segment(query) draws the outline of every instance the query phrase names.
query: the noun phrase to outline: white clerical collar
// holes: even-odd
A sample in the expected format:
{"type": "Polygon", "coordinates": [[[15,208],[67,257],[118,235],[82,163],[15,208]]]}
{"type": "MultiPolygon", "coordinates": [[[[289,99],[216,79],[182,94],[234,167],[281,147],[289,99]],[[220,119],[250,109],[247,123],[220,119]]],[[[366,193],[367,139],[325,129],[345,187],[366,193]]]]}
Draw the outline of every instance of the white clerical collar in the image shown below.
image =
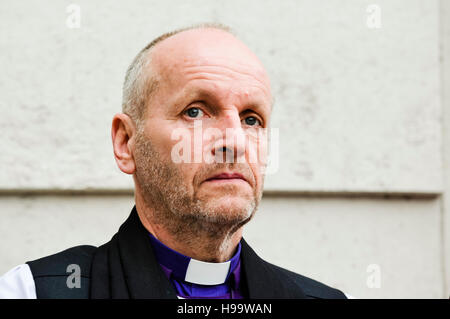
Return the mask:
{"type": "Polygon", "coordinates": [[[220,263],[214,263],[204,262],[191,258],[187,268],[184,280],[187,282],[204,285],[216,285],[225,283],[229,273],[231,261],[220,263]]]}
{"type": "Polygon", "coordinates": [[[241,243],[238,244],[237,250],[233,257],[228,261],[221,263],[213,263],[200,261],[181,254],[165,245],[149,233],[152,245],[157,261],[163,268],[167,274],[169,274],[179,280],[201,285],[217,285],[225,283],[231,274],[236,268],[239,262],[241,249],[241,243]]]}

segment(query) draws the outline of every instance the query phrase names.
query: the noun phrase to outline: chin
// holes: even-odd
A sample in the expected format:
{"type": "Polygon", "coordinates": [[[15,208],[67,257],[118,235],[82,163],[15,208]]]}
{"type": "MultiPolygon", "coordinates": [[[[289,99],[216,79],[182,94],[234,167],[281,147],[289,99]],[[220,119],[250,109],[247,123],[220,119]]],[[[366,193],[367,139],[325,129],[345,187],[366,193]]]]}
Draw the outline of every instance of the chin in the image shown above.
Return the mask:
{"type": "Polygon", "coordinates": [[[253,199],[243,198],[239,196],[224,196],[222,197],[215,198],[208,203],[209,210],[213,212],[217,217],[221,216],[225,219],[236,220],[244,220],[250,217],[253,212],[255,208],[255,204],[253,199]]]}

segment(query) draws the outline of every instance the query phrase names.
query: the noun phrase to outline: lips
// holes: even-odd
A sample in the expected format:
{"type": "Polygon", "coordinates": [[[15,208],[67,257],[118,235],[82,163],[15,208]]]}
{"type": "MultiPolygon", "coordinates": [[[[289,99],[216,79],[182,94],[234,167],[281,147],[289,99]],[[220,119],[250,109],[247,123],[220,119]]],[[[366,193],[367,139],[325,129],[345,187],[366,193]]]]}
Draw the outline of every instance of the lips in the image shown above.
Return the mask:
{"type": "Polygon", "coordinates": [[[221,180],[240,179],[246,181],[246,180],[242,174],[236,173],[222,173],[215,175],[205,180],[208,181],[221,180]]]}

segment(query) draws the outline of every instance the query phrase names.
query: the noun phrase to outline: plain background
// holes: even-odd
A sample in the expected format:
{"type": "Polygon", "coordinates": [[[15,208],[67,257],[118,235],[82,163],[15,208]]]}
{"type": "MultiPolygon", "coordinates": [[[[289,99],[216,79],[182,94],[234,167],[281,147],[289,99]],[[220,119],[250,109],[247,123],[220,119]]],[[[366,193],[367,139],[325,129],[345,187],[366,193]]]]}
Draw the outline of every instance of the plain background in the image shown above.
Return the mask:
{"type": "Polygon", "coordinates": [[[276,101],[272,123],[280,132],[279,171],[267,177],[263,200],[255,218],[246,228],[244,236],[260,256],[271,262],[328,284],[359,298],[448,298],[450,282],[450,174],[448,162],[450,158],[450,2],[434,0],[225,1],[26,1],[2,0],[0,4],[0,121],[2,154],[0,158],[0,274],[21,263],[80,244],[99,245],[109,240],[134,206],[132,178],[120,172],[114,162],[110,137],[112,115],[121,110],[121,87],[126,69],[138,51],[154,38],[167,31],[201,22],[218,22],[228,25],[259,56],[269,72],[276,101]]]}

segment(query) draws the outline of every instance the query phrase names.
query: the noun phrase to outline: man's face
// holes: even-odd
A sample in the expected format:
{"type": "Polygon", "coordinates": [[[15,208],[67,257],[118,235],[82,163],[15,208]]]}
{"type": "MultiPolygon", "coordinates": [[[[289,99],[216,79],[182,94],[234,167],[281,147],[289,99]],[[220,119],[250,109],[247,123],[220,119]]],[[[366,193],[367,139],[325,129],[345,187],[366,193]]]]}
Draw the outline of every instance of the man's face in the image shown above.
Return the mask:
{"type": "Polygon", "coordinates": [[[266,139],[256,139],[256,130],[268,127],[271,109],[270,83],[264,69],[256,57],[239,41],[228,33],[213,29],[201,29],[182,32],[158,44],[151,53],[152,67],[157,73],[159,85],[147,106],[147,112],[141,128],[137,134],[135,147],[136,179],[144,200],[167,218],[171,215],[185,218],[193,222],[200,220],[222,224],[243,224],[251,218],[261,198],[264,178],[262,170],[265,166],[261,158],[266,153],[266,139]],[[184,146],[189,146],[190,155],[187,163],[174,160],[174,150],[180,143],[180,137],[185,140],[184,146]],[[239,174],[244,178],[209,179],[222,173],[239,174]],[[204,160],[208,156],[215,159],[213,163],[204,160]],[[201,123],[201,133],[194,127],[201,123]],[[194,157],[201,153],[201,162],[194,157]]]}

